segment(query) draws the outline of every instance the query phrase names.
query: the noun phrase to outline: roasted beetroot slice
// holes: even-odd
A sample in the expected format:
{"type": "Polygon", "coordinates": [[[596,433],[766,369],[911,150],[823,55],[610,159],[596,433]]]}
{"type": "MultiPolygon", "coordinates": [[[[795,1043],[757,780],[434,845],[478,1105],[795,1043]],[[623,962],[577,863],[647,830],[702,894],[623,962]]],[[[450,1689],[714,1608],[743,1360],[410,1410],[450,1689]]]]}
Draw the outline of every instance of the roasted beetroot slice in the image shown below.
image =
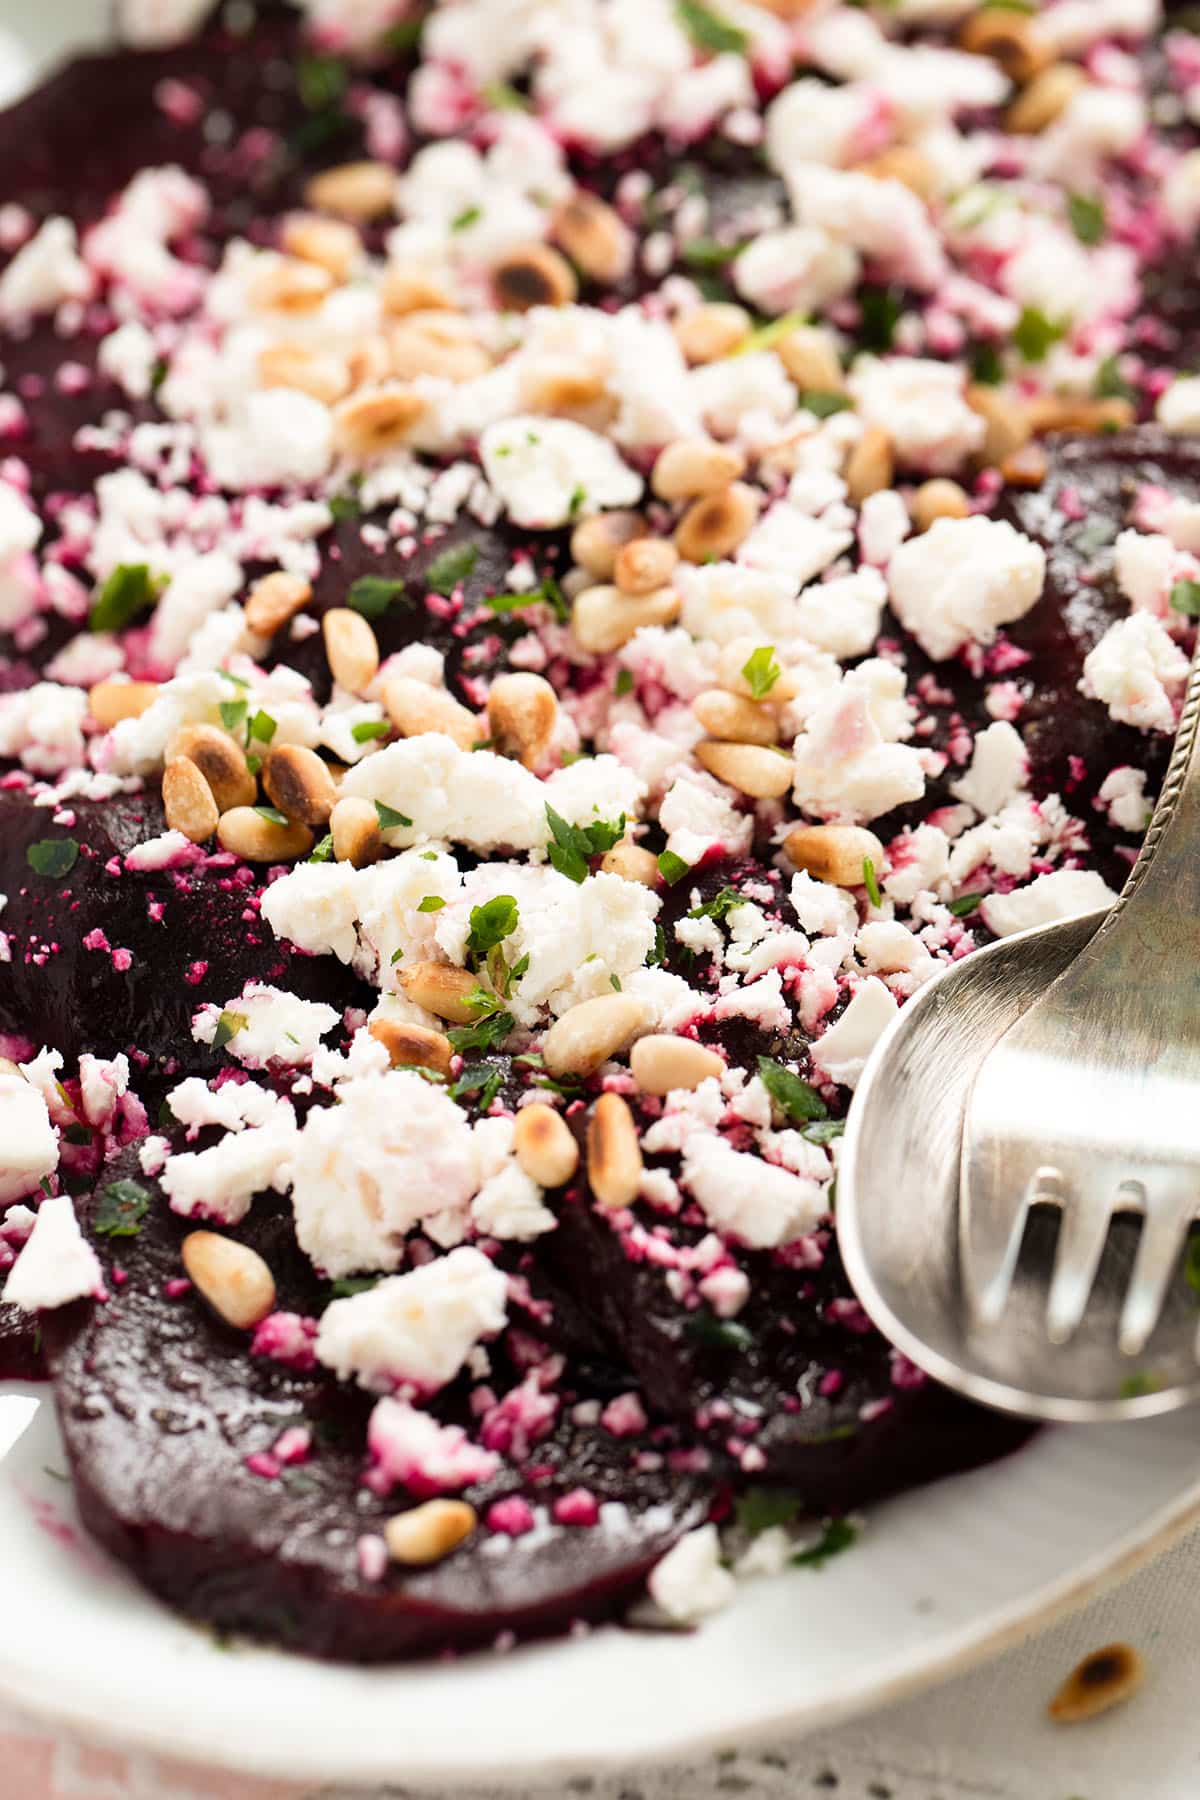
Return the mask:
{"type": "Polygon", "coordinates": [[[9,894],[3,922],[12,953],[0,989],[0,1036],[23,1040],[29,1052],[46,1044],[63,1052],[69,1072],[82,1051],[106,1056],[132,1049],[139,1053],[138,1091],[146,1098],[158,1069],[216,1071],[223,1056],[191,1041],[190,1018],[205,1000],[224,1005],[251,979],[274,983],[308,999],[322,999],[334,1005],[370,1004],[373,997],[334,957],[310,958],[279,942],[254,913],[254,886],[245,886],[234,869],[200,865],[150,872],[107,873],[110,863],[165,829],[160,801],[147,793],[96,803],[74,801],[72,827],[54,825],[53,809],[35,806],[22,790],[0,791],[0,891],[9,894]],[[74,866],[63,876],[39,875],[27,859],[31,845],[67,839],[79,846],[74,866]]]}
{"type": "MultiPolygon", "coordinates": [[[[162,1600],[221,1631],[246,1632],[317,1656],[377,1663],[488,1644],[503,1630],[526,1638],[564,1631],[576,1620],[618,1616],[670,1543],[707,1516],[710,1488],[695,1477],[631,1471],[632,1457],[647,1443],[568,1423],[536,1448],[528,1477],[509,1467],[467,1496],[482,1514],[497,1497],[520,1492],[534,1508],[585,1485],[603,1504],[597,1526],[570,1527],[544,1522],[528,1537],[507,1538],[481,1530],[446,1561],[424,1572],[390,1569],[378,1583],[363,1579],[355,1545],[405,1504],[402,1493],[380,1500],[361,1485],[365,1424],[372,1400],[320,1372],[298,1374],[248,1353],[247,1339],[216,1322],[193,1292],[169,1300],[163,1284],[180,1273],[179,1243],[188,1228],[157,1195],[137,1238],[112,1240],[113,1256],[126,1275],[107,1305],[82,1304],[47,1318],[46,1337],[59,1414],[83,1518],[94,1535],[162,1600]],[[316,1448],[309,1460],[274,1481],[249,1472],[245,1457],[269,1449],[284,1428],[310,1425],[316,1448]]],[[[313,1314],[329,1296],[294,1243],[287,1204],[261,1196],[238,1237],[262,1251],[276,1273],[281,1308],[313,1314]]],[[[580,1378],[576,1397],[609,1397],[616,1383],[580,1378]]],[[[107,1173],[139,1175],[129,1154],[107,1173]]]]}
{"type": "Polygon", "coordinates": [[[39,1380],[44,1378],[46,1372],[42,1347],[42,1334],[37,1318],[28,1314],[13,1306],[0,1303],[0,1380],[39,1380]]]}

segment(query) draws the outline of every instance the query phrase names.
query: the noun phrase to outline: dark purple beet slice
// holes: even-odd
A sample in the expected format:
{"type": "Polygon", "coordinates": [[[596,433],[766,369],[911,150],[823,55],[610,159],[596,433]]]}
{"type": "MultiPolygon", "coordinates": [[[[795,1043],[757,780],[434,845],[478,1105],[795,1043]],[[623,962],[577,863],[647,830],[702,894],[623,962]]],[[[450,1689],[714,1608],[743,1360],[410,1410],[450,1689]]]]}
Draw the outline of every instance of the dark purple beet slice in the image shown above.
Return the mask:
{"type": "MultiPolygon", "coordinates": [[[[522,1494],[536,1508],[579,1486],[618,1506],[591,1528],[546,1524],[530,1537],[495,1538],[485,1552],[486,1528],[445,1562],[424,1572],[392,1569],[377,1583],[359,1573],[355,1543],[404,1505],[403,1495],[381,1500],[361,1485],[368,1397],[320,1372],[298,1374],[248,1354],[247,1338],[217,1323],[193,1293],[169,1300],[162,1287],[180,1272],[179,1243],[188,1228],[157,1195],[137,1237],[100,1245],[104,1262],[118,1262],[127,1276],[108,1305],[82,1304],[46,1318],[45,1331],[58,1408],[82,1515],[90,1530],[157,1595],[196,1619],[328,1657],[373,1663],[486,1644],[504,1630],[525,1637],[565,1630],[574,1620],[615,1617],[671,1542],[707,1516],[709,1484],[666,1472],[631,1474],[631,1461],[646,1439],[614,1438],[601,1428],[561,1424],[524,1472],[510,1467],[466,1495],[481,1512],[503,1495],[522,1494]],[[245,1468],[246,1456],[268,1450],[286,1427],[304,1422],[313,1430],[315,1454],[280,1480],[267,1480],[245,1468]]],[[[237,1235],[260,1250],[276,1274],[280,1308],[314,1315],[330,1293],[295,1245],[287,1203],[262,1196],[237,1235]]],[[[578,1397],[608,1398],[622,1378],[589,1373],[566,1378],[578,1397]]],[[[141,1178],[128,1153],[106,1172],[141,1178]]],[[[502,1345],[492,1354],[500,1372],[505,1361],[502,1345]]]]}
{"type": "Polygon", "coordinates": [[[371,1004],[373,994],[333,957],[311,958],[278,941],[255,914],[256,883],[241,879],[248,871],[200,866],[149,873],[107,873],[109,863],[165,829],[160,801],[148,793],[102,802],[71,802],[77,822],[71,827],[53,825],[53,809],[35,806],[22,790],[0,790],[0,891],[10,896],[2,922],[12,950],[0,989],[0,1032],[62,1050],[70,1071],[82,1050],[105,1056],[131,1049],[139,1053],[135,1083],[145,1098],[146,1082],[160,1073],[215,1070],[224,1058],[191,1040],[190,1017],[207,1000],[224,1006],[252,978],[336,1005],[371,1004]],[[79,845],[78,857],[68,875],[53,878],[36,873],[27,860],[31,844],[69,838],[79,845]],[[111,949],[84,947],[93,932],[100,932],[111,949]],[[117,967],[112,952],[129,950],[129,968],[117,967]]]}

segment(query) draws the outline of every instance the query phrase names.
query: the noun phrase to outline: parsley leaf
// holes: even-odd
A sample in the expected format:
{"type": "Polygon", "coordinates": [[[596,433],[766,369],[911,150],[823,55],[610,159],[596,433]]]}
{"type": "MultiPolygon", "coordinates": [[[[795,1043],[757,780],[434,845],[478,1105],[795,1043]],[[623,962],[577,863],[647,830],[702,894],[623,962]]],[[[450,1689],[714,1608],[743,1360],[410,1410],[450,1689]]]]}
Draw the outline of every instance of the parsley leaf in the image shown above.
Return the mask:
{"type": "Polygon", "coordinates": [[[690,865],[675,853],[665,849],[657,858],[659,872],[668,885],[673,886],[690,872],[690,865]]]}
{"type": "Polygon", "coordinates": [[[1045,359],[1052,346],[1064,337],[1066,329],[1065,323],[1052,320],[1037,307],[1024,307],[1013,333],[1012,342],[1027,363],[1040,363],[1045,359]]]}
{"type": "Polygon", "coordinates": [[[948,903],[948,909],[955,917],[962,918],[968,916],[977,910],[986,896],[981,893],[971,893],[960,897],[948,903]]]}
{"type": "Polygon", "coordinates": [[[41,840],[30,845],[26,853],[27,863],[37,874],[53,878],[64,876],[73,869],[79,854],[79,843],[71,837],[41,840]]]}
{"type": "Polygon", "coordinates": [[[792,1566],[820,1568],[833,1557],[849,1549],[857,1540],[859,1535],[858,1528],[843,1518],[827,1520],[819,1540],[808,1548],[795,1554],[790,1559],[792,1566]]]}
{"type": "Polygon", "coordinates": [[[367,1275],[336,1280],[330,1284],[329,1294],[330,1300],[348,1299],[373,1289],[383,1277],[379,1275],[367,1275]]]}
{"type": "Polygon", "coordinates": [[[385,720],[363,720],[351,727],[351,736],[355,742],[361,744],[385,737],[390,733],[391,727],[390,722],[385,720]]]}
{"type": "Polygon", "coordinates": [[[554,840],[548,847],[549,860],[556,870],[576,883],[582,883],[588,876],[591,858],[609,851],[624,834],[626,820],[624,813],[614,822],[596,821],[582,827],[568,822],[547,804],[546,815],[554,840]]]}
{"type": "Polygon", "coordinates": [[[737,347],[733,354],[740,355],[771,348],[791,331],[806,323],[808,315],[801,311],[793,311],[772,320],[751,332],[737,347]]]}
{"type": "Polygon", "coordinates": [[[846,1124],[845,1119],[825,1119],[814,1121],[801,1129],[801,1136],[807,1141],[822,1146],[844,1135],[846,1124]]]}
{"type": "Polygon", "coordinates": [[[751,1488],[735,1500],[735,1518],[738,1528],[751,1536],[756,1536],[768,1529],[793,1523],[800,1513],[801,1501],[798,1495],[770,1489],[751,1488]]]}
{"type": "Polygon", "coordinates": [[[452,1099],[459,1100],[474,1093],[478,1095],[478,1108],[485,1114],[490,1108],[505,1079],[505,1071],[501,1065],[484,1062],[463,1070],[457,1080],[448,1087],[447,1092],[452,1099]]]}
{"type": "Polygon", "coordinates": [[[1107,225],[1105,204],[1102,198],[1077,193],[1070,196],[1068,202],[1068,216],[1072,229],[1079,241],[1088,246],[1095,246],[1102,242],[1106,234],[1107,225]]]}
{"type": "Polygon", "coordinates": [[[167,584],[168,577],[153,576],[147,564],[121,564],[114,569],[102,585],[93,603],[89,616],[89,628],[95,632],[116,632],[125,629],[137,615],[154,604],[167,584]]]}
{"type": "Polygon", "coordinates": [[[690,910],[687,916],[691,918],[708,917],[722,923],[732,909],[745,903],[742,895],[732,886],[725,886],[710,901],[690,910]]]}
{"type": "Polygon", "coordinates": [[[220,1013],[211,1046],[215,1050],[222,1049],[242,1030],[248,1026],[249,1020],[245,1013],[225,1009],[220,1013]]]}
{"type": "Polygon", "coordinates": [[[815,390],[802,390],[799,396],[800,406],[812,413],[819,419],[824,419],[851,408],[852,402],[847,395],[835,391],[815,390]]]}
{"type": "Polygon", "coordinates": [[[827,1118],[827,1108],[815,1088],[775,1059],[760,1055],[757,1060],[757,1072],[775,1105],[793,1122],[802,1123],[827,1118]]]}
{"type": "Polygon", "coordinates": [[[891,349],[902,309],[900,299],[891,288],[865,285],[859,292],[860,321],[858,331],[858,340],[861,347],[868,350],[881,351],[891,349]]]}
{"type": "Polygon", "coordinates": [[[736,258],[745,247],[743,242],[727,244],[708,238],[698,238],[686,243],[681,250],[681,259],[688,267],[701,268],[719,267],[736,258]]]}
{"type": "Polygon", "coordinates": [[[462,232],[477,222],[482,216],[482,207],[478,205],[470,205],[465,208],[452,219],[450,228],[453,233],[462,232]]]}
{"type": "Polygon", "coordinates": [[[244,698],[230,701],[221,701],[218,708],[223,726],[231,735],[236,735],[246,722],[248,713],[248,703],[244,698]]]}
{"type": "Polygon", "coordinates": [[[381,830],[387,830],[397,828],[412,828],[413,820],[399,811],[380,801],[376,801],[375,806],[378,822],[381,830]]]}
{"type": "Polygon", "coordinates": [[[1189,616],[1200,616],[1200,582],[1188,579],[1181,579],[1172,586],[1170,593],[1170,605],[1172,609],[1189,616]]]}
{"type": "Polygon", "coordinates": [[[632,692],[635,684],[632,672],[628,669],[622,669],[617,672],[614,685],[614,692],[617,697],[622,697],[632,692]]]}
{"type": "Polygon", "coordinates": [[[974,382],[984,385],[998,385],[1004,380],[1004,369],[1002,359],[995,345],[989,342],[977,344],[971,353],[971,375],[974,382]]]}
{"type": "Polygon", "coordinates": [[[506,82],[496,81],[482,85],[479,96],[494,110],[505,111],[527,111],[531,109],[531,102],[516,89],[506,82]]]}
{"type": "Polygon", "coordinates": [[[92,1228],[95,1233],[110,1237],[132,1237],[138,1235],[141,1220],[149,1209],[151,1198],[150,1191],[134,1180],[121,1179],[111,1183],[102,1190],[98,1207],[92,1221],[92,1228]]]}
{"type": "Polygon", "coordinates": [[[512,1015],[505,1011],[498,1011],[472,1025],[452,1028],[447,1034],[452,1047],[461,1053],[471,1050],[490,1050],[496,1048],[514,1027],[515,1022],[512,1015]]]}
{"type": "Polygon", "coordinates": [[[326,834],[315,846],[308,860],[309,862],[322,863],[332,859],[333,851],[333,845],[332,834],[326,834]]]}
{"type": "Polygon", "coordinates": [[[519,912],[516,899],[512,895],[501,894],[482,904],[472,908],[466,948],[469,955],[482,958],[518,928],[519,912]]]}
{"type": "Polygon", "coordinates": [[[1120,357],[1115,352],[1102,361],[1097,369],[1093,387],[1094,396],[1101,399],[1110,398],[1137,399],[1138,390],[1134,384],[1125,379],[1121,371],[1120,357]]]}
{"type": "Polygon", "coordinates": [[[882,897],[873,860],[869,857],[865,857],[863,861],[863,884],[866,890],[869,901],[873,907],[878,908],[882,906],[882,897]]]}
{"type": "Polygon", "coordinates": [[[417,908],[418,912],[425,913],[431,913],[443,909],[447,903],[443,897],[436,895],[427,895],[422,899],[417,908]]]}
{"type": "Polygon", "coordinates": [[[260,708],[249,721],[249,738],[253,740],[268,743],[273,739],[277,728],[277,723],[274,718],[260,708]]]}
{"type": "Polygon", "coordinates": [[[769,693],[782,674],[782,670],[774,655],[774,646],[760,646],[754,650],[740,671],[750,687],[753,698],[759,700],[769,693]]]}
{"type": "Polygon", "coordinates": [[[518,593],[508,593],[485,596],[483,604],[496,614],[507,614],[517,612],[539,603],[551,606],[558,623],[567,624],[570,618],[570,606],[558,582],[552,577],[547,577],[536,588],[518,593]]]}
{"type": "Polygon", "coordinates": [[[676,0],[675,12],[679,23],[698,48],[717,54],[729,53],[743,54],[748,46],[747,34],[696,0],[676,0]]]}
{"type": "Polygon", "coordinates": [[[369,619],[378,618],[384,614],[393,601],[403,597],[406,592],[406,583],[401,580],[369,575],[358,578],[351,586],[346,597],[346,606],[369,619]]]}
{"type": "Polygon", "coordinates": [[[433,559],[426,573],[424,586],[431,591],[448,598],[459,583],[466,580],[473,570],[478,560],[479,553],[476,545],[464,543],[449,547],[433,559]]]}
{"type": "Polygon", "coordinates": [[[706,1308],[692,1313],[687,1317],[684,1327],[686,1333],[701,1345],[734,1351],[745,1352],[753,1347],[754,1339],[748,1328],[735,1320],[723,1320],[706,1308]]]}
{"type": "Polygon", "coordinates": [[[284,827],[291,823],[286,814],[276,807],[262,803],[252,808],[264,821],[284,827]]]}

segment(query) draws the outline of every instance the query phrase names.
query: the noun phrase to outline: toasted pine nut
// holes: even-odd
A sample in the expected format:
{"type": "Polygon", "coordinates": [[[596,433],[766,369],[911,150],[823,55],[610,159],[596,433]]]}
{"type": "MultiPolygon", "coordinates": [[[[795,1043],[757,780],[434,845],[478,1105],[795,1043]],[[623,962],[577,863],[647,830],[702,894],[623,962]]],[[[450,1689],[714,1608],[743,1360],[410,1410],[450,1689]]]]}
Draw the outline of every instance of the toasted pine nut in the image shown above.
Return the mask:
{"type": "Polygon", "coordinates": [[[777,722],[766,709],[750,699],[719,689],[711,689],[699,694],[692,702],[692,712],[711,737],[737,743],[766,746],[776,744],[779,735],[777,722]]]}
{"type": "Polygon", "coordinates": [[[319,212],[332,213],[357,222],[366,222],[392,212],[395,204],[396,175],[392,168],[381,162],[364,160],[331,167],[310,179],[305,188],[305,203],[319,212]]]}
{"type": "Polygon", "coordinates": [[[1067,431],[1089,433],[1126,428],[1134,422],[1135,410],[1131,401],[1122,397],[1102,399],[1042,395],[1032,397],[1026,403],[1026,416],[1034,435],[1057,431],[1067,431]]]}
{"type": "Polygon", "coordinates": [[[467,1502],[437,1497],[391,1518],[385,1523],[383,1533],[390,1557],[395,1563],[416,1567],[427,1566],[441,1561],[470,1536],[477,1526],[477,1514],[467,1502]]]}
{"type": "Polygon", "coordinates": [[[859,165],[860,172],[879,180],[897,180],[927,203],[934,198],[938,190],[937,172],[930,160],[913,146],[896,144],[859,165]]]}
{"type": "Polygon", "coordinates": [[[258,353],[258,379],[264,387],[285,387],[304,392],[328,406],[333,406],[348,392],[351,384],[345,360],[334,353],[288,342],[265,347],[258,353]]]}
{"type": "Polygon", "coordinates": [[[353,694],[362,694],[374,678],[379,668],[379,646],[369,621],[360,613],[348,608],[332,608],[322,618],[322,628],[327,659],[335,682],[353,694]]]}
{"type": "Polygon", "coordinates": [[[957,483],[946,478],[933,478],[921,484],[912,499],[912,516],[919,532],[925,532],[939,518],[964,518],[970,515],[970,500],[964,489],[957,483]]]}
{"type": "Polygon", "coordinates": [[[616,1211],[631,1205],[637,1196],[644,1166],[634,1117],[626,1101],[615,1092],[604,1092],[596,1102],[587,1130],[587,1170],[589,1183],[596,1199],[605,1210],[616,1211]]]}
{"type": "Polygon", "coordinates": [[[695,754],[701,765],[720,780],[753,798],[780,798],[790,790],[795,775],[791,757],[760,745],[705,741],[695,746],[695,754]]]}
{"type": "Polygon", "coordinates": [[[312,594],[311,584],[302,577],[278,569],[254,582],[245,605],[246,626],[256,635],[271,637],[310,601],[312,594]]]}
{"type": "Polygon", "coordinates": [[[577,294],[577,281],[571,266],[559,251],[546,244],[535,242],[513,249],[492,266],[491,275],[496,304],[502,310],[523,312],[537,306],[561,306],[573,302],[577,294]]]}
{"type": "Polygon", "coordinates": [[[558,361],[548,359],[544,363],[529,364],[521,371],[521,393],[523,404],[531,410],[553,415],[591,414],[602,403],[609,412],[605,379],[600,374],[583,368],[565,367],[558,361]]]}
{"type": "Polygon", "coordinates": [[[578,188],[556,211],[551,222],[550,235],[588,279],[607,286],[619,283],[628,275],[632,266],[634,247],[634,236],[613,208],[594,194],[578,188]]]}
{"type": "Polygon", "coordinates": [[[805,871],[815,878],[843,888],[852,889],[864,885],[864,861],[869,859],[878,873],[884,868],[884,846],[873,832],[860,827],[833,825],[814,825],[794,829],[783,841],[784,852],[795,867],[805,871]]]}
{"type": "Polygon", "coordinates": [[[664,448],[655,462],[651,478],[652,489],[658,497],[669,501],[698,498],[724,491],[745,472],[745,457],[736,447],[701,438],[677,440],[664,448]]]}
{"type": "Polygon", "coordinates": [[[1055,63],[1040,70],[1006,110],[1005,123],[1008,130],[1017,135],[1035,135],[1049,127],[1064,113],[1075,96],[1086,84],[1085,72],[1074,63],[1055,63]]]}
{"type": "Polygon", "coordinates": [[[262,1321],[275,1308],[276,1286],[271,1271],[261,1256],[250,1247],[234,1239],[212,1231],[200,1230],[189,1233],[182,1241],[181,1254],[183,1265],[194,1287],[226,1323],[240,1330],[249,1330],[262,1321]]]}
{"type": "Polygon", "coordinates": [[[167,828],[180,832],[194,844],[206,842],[217,830],[219,811],[211,790],[199,768],[186,757],[177,757],[165,764],[162,785],[162,795],[167,828]]]}
{"type": "Polygon", "coordinates": [[[678,553],[673,543],[667,539],[646,537],[636,539],[625,545],[618,553],[614,567],[615,585],[625,594],[639,596],[652,592],[668,583],[679,560],[678,553]]]}
{"type": "Polygon", "coordinates": [[[800,326],[788,332],[774,343],[774,348],[788,374],[800,389],[821,392],[842,392],[845,386],[845,377],[835,341],[830,331],[814,326],[800,326]]]}
{"type": "Polygon", "coordinates": [[[693,365],[706,364],[729,355],[744,341],[750,330],[750,316],[746,309],[736,304],[716,302],[704,304],[677,318],[673,324],[674,335],[687,361],[693,365]]]}
{"type": "Polygon", "coordinates": [[[454,1052],[449,1040],[443,1033],[421,1026],[382,1017],[372,1020],[368,1027],[370,1034],[386,1048],[392,1067],[426,1067],[444,1076],[449,1074],[454,1052]]]}
{"type": "Polygon", "coordinates": [[[610,580],[615,568],[616,558],[622,547],[645,534],[645,522],[638,513],[627,510],[616,510],[596,514],[581,521],[572,532],[570,548],[575,563],[600,580],[610,580]]]}
{"type": "Polygon", "coordinates": [[[479,987],[478,979],[467,970],[432,961],[414,963],[400,969],[399,980],[403,992],[415,1004],[443,1019],[455,1024],[464,1024],[478,1021],[478,1010],[467,1002],[479,987]]]}
{"type": "Polygon", "coordinates": [[[346,281],[362,255],[362,242],[358,233],[353,227],[338,220],[313,214],[298,213],[288,216],[283,223],[280,240],[283,250],[290,255],[323,267],[339,284],[346,281]]]}
{"type": "Polygon", "coordinates": [[[156,699],[159,691],[158,684],[147,681],[107,679],[96,684],[88,691],[88,710],[92,717],[103,730],[109,730],[124,719],[140,717],[156,699]]]}
{"type": "Polygon", "coordinates": [[[1059,1723],[1073,1723],[1089,1719],[1127,1700],[1142,1686],[1145,1676],[1144,1662],[1138,1651],[1128,1644],[1116,1643],[1093,1652],[1080,1663],[1057,1692],[1049,1705],[1049,1715],[1059,1723]]]}
{"type": "Polygon", "coordinates": [[[602,872],[615,874],[626,880],[632,881],[651,888],[658,886],[660,878],[657,860],[651,852],[635,844],[628,838],[622,838],[602,857],[600,867],[602,872]]]}
{"type": "Polygon", "coordinates": [[[305,825],[293,822],[283,825],[264,817],[252,806],[237,806],[221,814],[216,834],[220,846],[247,862],[282,863],[295,861],[307,855],[313,845],[313,834],[305,825]]]}
{"type": "Polygon", "coordinates": [[[333,279],[325,269],[296,258],[279,256],[268,263],[251,277],[248,290],[251,304],[264,310],[298,314],[311,312],[319,308],[334,289],[333,279]]]}
{"type": "Polygon", "coordinates": [[[542,1049],[545,1066],[552,1075],[590,1074],[624,1045],[645,1020],[645,1005],[633,996],[612,992],[578,1003],[557,1019],[546,1034],[542,1049]]]}
{"type": "Polygon", "coordinates": [[[859,504],[873,493],[892,487],[894,478],[894,454],[891,439],[882,427],[868,426],[849,453],[844,470],[849,499],[855,504],[859,504]]]}
{"type": "Polygon", "coordinates": [[[381,333],[371,333],[356,339],[343,353],[348,379],[352,389],[368,388],[376,391],[382,386],[387,390],[392,372],[392,358],[389,344],[381,333]]]}
{"type": "Polygon", "coordinates": [[[365,459],[402,446],[427,410],[426,398],[411,387],[398,383],[388,383],[354,394],[339,404],[334,413],[335,442],[342,453],[357,459],[365,459]]]}
{"type": "Polygon", "coordinates": [[[553,1188],[564,1185],[575,1173],[579,1160],[579,1145],[560,1113],[544,1102],[535,1102],[519,1109],[516,1115],[513,1144],[517,1162],[525,1173],[542,1188],[553,1188]]]}
{"type": "Polygon", "coordinates": [[[1045,450],[1040,443],[1032,442],[1005,459],[1001,466],[1001,473],[1006,483],[1010,486],[1032,489],[1040,487],[1045,480],[1049,470],[1049,461],[1045,450]]]}
{"type": "Polygon", "coordinates": [[[661,1096],[676,1090],[695,1090],[706,1078],[722,1076],[725,1065],[721,1055],[693,1040],[669,1034],[650,1034],[639,1039],[633,1046],[630,1057],[631,1070],[642,1092],[661,1096]]]}
{"type": "Polygon", "coordinates": [[[980,455],[985,465],[998,467],[1011,455],[1030,440],[1032,429],[1023,403],[986,384],[969,384],[964,391],[964,398],[968,406],[986,421],[987,431],[980,455]]]}
{"type": "Polygon", "coordinates": [[[1028,82],[1051,62],[1053,47],[1034,19],[1007,7],[986,5],[966,21],[959,34],[959,41],[964,50],[989,57],[998,62],[1008,75],[1020,85],[1028,82]]]}
{"type": "Polygon", "coordinates": [[[638,598],[623,596],[615,586],[604,585],[587,588],[577,596],[572,610],[572,626],[581,648],[595,654],[605,654],[620,648],[643,626],[671,624],[678,618],[682,603],[677,592],[669,587],[638,598]]]}
{"type": "Polygon", "coordinates": [[[455,312],[433,310],[410,314],[390,331],[392,374],[407,381],[426,374],[459,382],[473,379],[485,373],[491,366],[491,359],[479,341],[470,320],[455,312]]]}
{"type": "Polygon", "coordinates": [[[385,312],[394,316],[402,316],[415,312],[444,309],[455,310],[456,303],[445,287],[432,278],[396,268],[389,268],[382,281],[380,296],[385,312]]]}
{"type": "Polygon", "coordinates": [[[229,734],[214,725],[192,724],[180,728],[166,745],[164,762],[185,756],[196,765],[211,790],[219,811],[223,814],[232,808],[252,806],[257,796],[257,785],[247,766],[245,753],[229,734]]]}
{"type": "Polygon", "coordinates": [[[688,507],[675,530],[674,541],[680,556],[685,560],[696,564],[730,555],[750,533],[757,519],[759,507],[759,496],[756,490],[741,482],[735,482],[723,490],[698,498],[688,507]]]}
{"type": "Polygon", "coordinates": [[[357,796],[346,796],[335,803],[330,816],[330,829],[335,860],[349,862],[355,869],[369,866],[378,860],[383,850],[382,834],[377,811],[373,802],[357,796]]]}
{"type": "Polygon", "coordinates": [[[311,826],[325,826],[337,799],[337,789],[326,764],[312,749],[298,745],[282,745],[266,753],[261,772],[262,784],[271,802],[290,818],[311,826]]]}
{"type": "Polygon", "coordinates": [[[533,769],[545,755],[553,735],[558,715],[558,704],[554,689],[543,677],[529,672],[515,672],[499,676],[489,691],[487,707],[490,736],[499,754],[517,759],[527,768],[533,769]]]}
{"type": "Polygon", "coordinates": [[[396,676],[385,682],[383,689],[383,703],[397,731],[404,737],[418,736],[430,732],[438,732],[451,738],[461,749],[468,750],[488,735],[475,715],[462,705],[445,688],[437,688],[411,677],[396,676]]]}

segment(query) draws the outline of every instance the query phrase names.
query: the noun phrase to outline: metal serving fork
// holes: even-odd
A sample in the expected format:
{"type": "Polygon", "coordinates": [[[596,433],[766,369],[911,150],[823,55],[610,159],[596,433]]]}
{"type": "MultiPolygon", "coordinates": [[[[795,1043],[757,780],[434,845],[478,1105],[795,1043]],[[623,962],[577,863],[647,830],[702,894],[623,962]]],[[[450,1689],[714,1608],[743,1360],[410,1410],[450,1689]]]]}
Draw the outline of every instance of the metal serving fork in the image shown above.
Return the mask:
{"type": "MultiPolygon", "coordinates": [[[[960,1270],[969,1313],[983,1333],[1005,1319],[1019,1262],[1024,1276],[1030,1254],[1022,1250],[1031,1216],[1045,1206],[1059,1213],[1056,1249],[1042,1269],[1046,1358],[1073,1338],[1086,1316],[1103,1259],[1116,1327],[1110,1339],[1114,1393],[1132,1393],[1155,1378],[1135,1364],[1154,1340],[1192,1223],[1200,1211],[1200,652],[1193,665],[1173,757],[1141,854],[1118,901],[1074,961],[999,1039],[980,1064],[967,1100],[960,1160],[960,1270]],[[1117,1234],[1113,1222],[1123,1213],[1137,1216],[1117,1234]]],[[[1197,1319],[1173,1305],[1160,1335],[1177,1343],[1180,1325],[1194,1334],[1197,1319]]],[[[1026,1332],[1034,1321],[1026,1303],[1022,1308],[1026,1332]]]]}

